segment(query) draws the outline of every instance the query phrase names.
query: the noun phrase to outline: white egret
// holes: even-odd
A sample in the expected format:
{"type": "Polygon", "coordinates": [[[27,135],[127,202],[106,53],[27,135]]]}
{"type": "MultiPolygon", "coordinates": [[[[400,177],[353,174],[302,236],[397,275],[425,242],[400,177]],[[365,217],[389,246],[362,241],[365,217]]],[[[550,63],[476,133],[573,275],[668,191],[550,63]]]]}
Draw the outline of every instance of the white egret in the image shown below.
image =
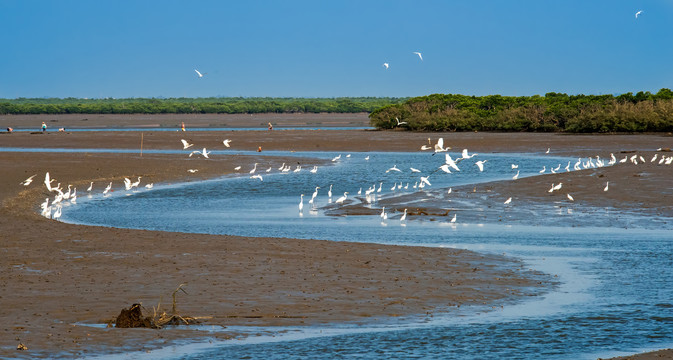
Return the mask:
{"type": "Polygon", "coordinates": [[[550,148],[548,148],[545,153],[545,154],[549,154],[550,152],[550,148]]]}
{"type": "Polygon", "coordinates": [[[132,184],[130,179],[128,178],[124,178],[124,180],[125,190],[128,191],[131,189],[131,184],[132,184]]]}
{"type": "Polygon", "coordinates": [[[316,186],[311,198],[309,201],[310,204],[314,204],[314,199],[317,197],[318,193],[318,189],[320,189],[320,187],[318,186],[316,186]]]}
{"type": "Polygon", "coordinates": [[[637,19],[639,15],[644,11],[642,10],[640,10],[635,13],[635,18],[637,19]]]}
{"type": "Polygon", "coordinates": [[[254,174],[257,168],[258,163],[254,163],[254,166],[249,172],[251,175],[254,174]]]}
{"type": "Polygon", "coordinates": [[[364,160],[367,161],[371,158],[370,157],[369,155],[365,157],[364,160]]]}
{"type": "Polygon", "coordinates": [[[57,219],[61,217],[62,213],[62,206],[60,205],[58,205],[56,209],[56,210],[52,216],[52,219],[57,219]]]}
{"type": "Polygon", "coordinates": [[[339,155],[333,158],[332,161],[333,162],[335,162],[341,158],[341,154],[339,154],[339,155]]]}
{"type": "Polygon", "coordinates": [[[407,210],[405,207],[404,212],[404,213],[400,219],[401,222],[405,221],[407,216],[407,210]]]}
{"type": "Polygon", "coordinates": [[[284,169],[285,165],[285,163],[284,163],[277,169],[280,171],[282,171],[284,169]]]}
{"type": "Polygon", "coordinates": [[[605,192],[607,192],[609,188],[609,182],[610,181],[606,182],[606,185],[603,190],[605,192]]]}
{"type": "Polygon", "coordinates": [[[331,184],[330,183],[330,187],[328,191],[328,198],[330,198],[331,200],[332,196],[332,189],[333,185],[331,184]]]}
{"type": "Polygon", "coordinates": [[[223,143],[228,149],[230,146],[230,144],[232,140],[230,139],[225,139],[224,141],[223,139],[223,143]]]}
{"type": "Polygon", "coordinates": [[[553,182],[549,190],[548,189],[548,193],[552,193],[554,191],[554,187],[555,185],[553,182]]]}
{"type": "Polygon", "coordinates": [[[506,205],[510,204],[512,200],[512,197],[510,197],[503,203],[506,205]]]}
{"type": "Polygon", "coordinates": [[[22,185],[27,186],[31,184],[33,180],[34,177],[38,175],[36,174],[34,175],[33,175],[21,182],[22,185]]]}
{"type": "Polygon", "coordinates": [[[266,170],[267,173],[271,172],[272,168],[273,167],[270,167],[267,169],[266,170]]]}
{"type": "Polygon", "coordinates": [[[380,182],[380,184],[376,192],[379,193],[381,192],[382,188],[382,186],[383,182],[380,182]]]}
{"type": "Polygon", "coordinates": [[[424,183],[428,185],[429,186],[431,186],[431,184],[428,179],[430,177],[428,176],[426,177],[420,177],[421,184],[422,183],[424,183]]]}
{"type": "Polygon", "coordinates": [[[434,149],[435,153],[440,152],[444,152],[450,149],[450,147],[444,147],[444,142],[443,138],[439,138],[436,144],[434,145],[434,149]]]}
{"type": "Polygon", "coordinates": [[[440,166],[439,169],[447,173],[451,173],[450,168],[449,170],[449,165],[445,164],[444,164],[440,166]]]}
{"type": "Polygon", "coordinates": [[[198,77],[198,78],[202,78],[204,75],[196,69],[193,70],[196,72],[196,73],[198,77]]]}
{"type": "Polygon", "coordinates": [[[181,141],[183,145],[183,150],[187,149],[192,146],[195,144],[192,144],[188,143],[188,141],[184,139],[181,139],[181,141]]]}
{"type": "Polygon", "coordinates": [[[103,193],[104,195],[108,193],[111,189],[112,185],[112,182],[110,182],[108,186],[104,189],[103,193]]]}
{"type": "Polygon", "coordinates": [[[389,67],[389,63],[385,62],[381,65],[384,67],[385,67],[386,71],[389,67]]]}
{"type": "Polygon", "coordinates": [[[315,166],[310,170],[308,171],[313,174],[317,173],[318,168],[319,167],[315,166]]]}
{"type": "Polygon", "coordinates": [[[451,194],[452,192],[452,188],[449,188],[447,192],[447,194],[451,194]]]}
{"type": "Polygon", "coordinates": [[[263,179],[262,175],[257,174],[255,175],[250,176],[251,179],[260,179],[258,180],[263,181],[263,179]]]}
{"type": "Polygon", "coordinates": [[[418,57],[419,57],[421,61],[423,61],[422,54],[421,52],[414,52],[412,53],[418,55],[418,57]]]}
{"type": "Polygon", "coordinates": [[[395,171],[400,172],[402,171],[396,167],[396,165],[393,166],[393,167],[386,170],[386,174],[387,173],[391,171],[395,171]]]}
{"type": "Polygon", "coordinates": [[[298,206],[299,210],[299,212],[303,212],[303,198],[304,194],[301,194],[300,197],[300,202],[298,206]]]}
{"type": "Polygon", "coordinates": [[[51,183],[56,180],[54,179],[50,179],[50,177],[49,172],[46,172],[45,177],[44,183],[47,188],[48,191],[53,191],[53,188],[51,187],[51,183]]]}
{"type": "Polygon", "coordinates": [[[76,204],[77,196],[77,192],[75,187],[72,194],[70,197],[70,201],[72,204],[76,204]]]}
{"type": "Polygon", "coordinates": [[[450,154],[446,153],[448,154],[445,154],[445,164],[457,171],[461,171],[460,170],[457,166],[457,165],[456,161],[453,160],[450,154]]]}
{"type": "Polygon", "coordinates": [[[135,187],[136,188],[139,186],[141,177],[139,175],[137,181],[132,183],[131,186],[131,188],[135,187]]]}
{"type": "Polygon", "coordinates": [[[152,189],[154,185],[153,183],[149,183],[145,185],[145,188],[148,189],[152,189]]]}
{"type": "Polygon", "coordinates": [[[468,154],[468,150],[467,149],[463,149],[462,154],[461,154],[463,159],[469,159],[477,155],[479,155],[475,153],[471,155],[468,154]]]}
{"type": "Polygon", "coordinates": [[[484,163],[488,161],[489,160],[481,160],[483,161],[478,161],[474,164],[479,168],[480,172],[483,172],[484,164],[484,163]]]}
{"type": "Polygon", "coordinates": [[[567,199],[570,201],[574,201],[574,198],[568,193],[567,195],[567,199]]]}
{"type": "Polygon", "coordinates": [[[511,164],[511,169],[518,169],[519,165],[511,164]]]}
{"type": "Polygon", "coordinates": [[[406,124],[408,124],[408,123],[404,121],[400,122],[399,118],[396,117],[397,125],[398,126],[406,124]]]}
{"type": "Polygon", "coordinates": [[[243,168],[239,165],[240,166],[237,166],[233,169],[236,171],[242,170],[240,169],[243,168]]]}
{"type": "Polygon", "coordinates": [[[90,186],[87,188],[87,192],[91,192],[93,188],[93,182],[90,182],[90,186]]]}
{"type": "Polygon", "coordinates": [[[546,170],[546,166],[543,166],[543,169],[539,171],[540,174],[544,173],[546,170]]]}
{"type": "Polygon", "coordinates": [[[450,220],[450,223],[456,223],[457,218],[457,214],[454,214],[453,218],[450,220]]]}
{"type": "Polygon", "coordinates": [[[199,171],[198,169],[188,169],[187,171],[193,174],[199,171]]]}
{"type": "Polygon", "coordinates": [[[422,151],[430,150],[431,148],[431,147],[426,145],[422,145],[421,148],[422,151]]]}
{"type": "Polygon", "coordinates": [[[553,188],[554,191],[557,191],[561,189],[563,184],[561,181],[560,183],[559,183],[555,186],[553,188]]]}
{"type": "Polygon", "coordinates": [[[360,187],[357,193],[357,195],[361,195],[362,193],[362,188],[360,187]]]}
{"type": "Polygon", "coordinates": [[[337,204],[341,204],[347,199],[347,195],[349,194],[348,192],[344,192],[344,195],[338,198],[335,202],[337,204]]]}
{"type": "Polygon", "coordinates": [[[382,206],[382,211],[380,215],[380,216],[383,220],[386,216],[385,209],[385,205],[383,208],[382,206]]]}
{"type": "Polygon", "coordinates": [[[514,180],[518,179],[520,171],[518,170],[516,174],[514,175],[512,179],[514,180]]]}

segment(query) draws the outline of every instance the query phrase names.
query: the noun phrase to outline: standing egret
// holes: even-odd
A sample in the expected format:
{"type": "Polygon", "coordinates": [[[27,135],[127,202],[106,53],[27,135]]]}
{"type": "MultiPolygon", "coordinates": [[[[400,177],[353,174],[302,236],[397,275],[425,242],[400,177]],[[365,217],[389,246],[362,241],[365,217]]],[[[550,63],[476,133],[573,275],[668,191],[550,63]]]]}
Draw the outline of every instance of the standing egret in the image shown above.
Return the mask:
{"type": "Polygon", "coordinates": [[[512,197],[510,197],[503,203],[506,205],[510,204],[512,200],[512,197]]]}
{"type": "Polygon", "coordinates": [[[317,173],[318,168],[319,167],[315,166],[310,170],[308,171],[313,174],[317,173]]]}
{"type": "Polygon", "coordinates": [[[520,171],[519,169],[515,175],[514,175],[512,179],[514,180],[518,179],[520,172],[520,171]]]}
{"type": "Polygon", "coordinates": [[[149,183],[145,185],[145,188],[148,189],[152,189],[154,185],[153,183],[149,183]]]}
{"type": "Polygon", "coordinates": [[[456,223],[457,215],[458,214],[454,214],[453,218],[450,220],[450,223],[456,223]]]}
{"type": "Polygon", "coordinates": [[[110,182],[108,186],[104,189],[103,194],[105,195],[110,191],[112,186],[112,182],[110,182]]]}
{"type": "Polygon", "coordinates": [[[369,155],[365,157],[364,160],[367,161],[371,158],[370,157],[369,155]]]}
{"type": "Polygon", "coordinates": [[[567,199],[570,201],[574,201],[574,198],[568,193],[567,195],[567,199]]]}
{"type": "Polygon", "coordinates": [[[93,187],[93,182],[91,182],[89,187],[87,188],[87,192],[91,192],[93,187]]]}
{"type": "Polygon", "coordinates": [[[385,207],[386,206],[382,207],[382,211],[380,215],[381,218],[383,219],[387,218],[387,214],[385,212],[385,207]]]}
{"type": "Polygon", "coordinates": [[[301,194],[300,197],[300,202],[298,206],[299,211],[300,213],[303,212],[303,206],[304,206],[303,202],[303,198],[304,194],[301,194]]]}
{"type": "Polygon", "coordinates": [[[313,205],[314,207],[314,199],[317,197],[318,193],[318,189],[320,189],[320,187],[318,186],[316,186],[315,190],[312,195],[311,200],[310,198],[309,203],[313,205]]]}
{"type": "Polygon", "coordinates": [[[546,170],[546,166],[543,166],[542,170],[539,171],[540,174],[544,173],[546,170]]]}
{"type": "Polygon", "coordinates": [[[610,181],[606,182],[606,185],[603,190],[605,192],[607,192],[609,188],[609,182],[610,181]]]}
{"type": "Polygon", "coordinates": [[[257,168],[258,163],[254,163],[254,166],[249,172],[251,175],[254,174],[257,168]]]}
{"type": "Polygon", "coordinates": [[[344,192],[344,195],[338,198],[335,202],[337,204],[342,204],[347,198],[348,192],[344,192]]]}
{"type": "Polygon", "coordinates": [[[407,216],[407,210],[405,207],[404,212],[404,213],[400,219],[401,222],[405,221],[407,216]]]}
{"type": "Polygon", "coordinates": [[[331,199],[332,197],[332,186],[334,185],[330,184],[330,187],[328,191],[328,198],[331,199]]]}

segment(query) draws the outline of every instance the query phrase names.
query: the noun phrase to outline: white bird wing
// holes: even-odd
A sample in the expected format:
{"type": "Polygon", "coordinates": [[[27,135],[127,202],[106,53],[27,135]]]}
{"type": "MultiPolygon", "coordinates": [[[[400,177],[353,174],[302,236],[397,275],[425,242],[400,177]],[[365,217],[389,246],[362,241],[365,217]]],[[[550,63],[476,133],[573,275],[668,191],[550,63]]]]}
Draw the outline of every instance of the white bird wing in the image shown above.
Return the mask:
{"type": "Polygon", "coordinates": [[[444,142],[443,138],[439,138],[437,142],[434,147],[435,152],[440,152],[445,150],[444,147],[444,142]]]}
{"type": "Polygon", "coordinates": [[[422,54],[419,52],[414,52],[414,54],[418,55],[421,61],[422,59],[423,61],[422,54]]]}
{"type": "Polygon", "coordinates": [[[197,73],[197,74],[199,77],[203,77],[203,75],[196,69],[193,70],[197,73]]]}
{"type": "Polygon", "coordinates": [[[181,141],[183,145],[183,150],[188,148],[192,146],[193,146],[193,144],[189,144],[185,139],[181,139],[181,141]]]}
{"type": "Polygon", "coordinates": [[[480,171],[483,171],[483,162],[479,161],[480,162],[476,162],[475,165],[477,165],[480,171]]]}
{"type": "Polygon", "coordinates": [[[445,164],[449,166],[457,171],[460,171],[460,169],[458,168],[456,163],[449,154],[445,154],[445,164]]]}
{"type": "Polygon", "coordinates": [[[469,154],[468,156],[468,151],[467,149],[463,149],[462,153],[462,157],[466,159],[470,158],[469,154]]]}
{"type": "Polygon", "coordinates": [[[224,141],[223,139],[223,143],[226,147],[230,147],[230,144],[231,140],[229,139],[225,139],[224,141]]]}

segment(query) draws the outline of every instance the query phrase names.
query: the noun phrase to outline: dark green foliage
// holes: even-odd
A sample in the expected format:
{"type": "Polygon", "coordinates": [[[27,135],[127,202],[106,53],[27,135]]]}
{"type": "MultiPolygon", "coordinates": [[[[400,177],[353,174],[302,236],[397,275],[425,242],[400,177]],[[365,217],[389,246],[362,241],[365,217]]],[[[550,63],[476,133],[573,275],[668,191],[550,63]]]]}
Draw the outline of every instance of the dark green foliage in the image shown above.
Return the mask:
{"type": "Polygon", "coordinates": [[[381,129],[401,128],[406,130],[427,131],[494,131],[527,132],[668,132],[673,131],[673,92],[668,89],[662,89],[655,94],[648,92],[628,93],[616,96],[610,95],[570,95],[559,93],[548,93],[544,96],[512,97],[493,95],[480,97],[449,94],[436,94],[408,99],[406,102],[385,106],[372,112],[369,117],[372,126],[381,129]],[[396,118],[408,123],[398,127],[396,118]]]}
{"type": "Polygon", "coordinates": [[[407,98],[380,98],[370,97],[346,98],[239,98],[170,98],[166,99],[150,98],[107,99],[50,98],[36,98],[0,99],[0,114],[142,114],[175,113],[179,114],[220,113],[232,114],[237,113],[350,113],[369,112],[387,105],[402,103],[407,98]]]}

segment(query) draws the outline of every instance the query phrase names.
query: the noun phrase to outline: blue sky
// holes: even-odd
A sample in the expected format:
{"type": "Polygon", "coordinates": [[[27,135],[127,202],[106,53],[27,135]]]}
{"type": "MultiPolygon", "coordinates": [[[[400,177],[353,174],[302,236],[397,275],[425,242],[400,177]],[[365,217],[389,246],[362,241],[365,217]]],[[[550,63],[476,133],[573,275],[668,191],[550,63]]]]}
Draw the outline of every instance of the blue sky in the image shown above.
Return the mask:
{"type": "Polygon", "coordinates": [[[525,95],[561,92],[572,94],[608,94],[673,88],[673,0],[574,0],[552,1],[529,0],[399,1],[319,1],[161,1],[73,0],[51,1],[0,0],[0,36],[3,40],[0,55],[0,98],[35,97],[202,97],[217,96],[270,97],[417,96],[435,93],[525,95]],[[207,74],[198,79],[194,68],[207,74]],[[422,51],[423,62],[412,52],[422,51]],[[636,19],[638,9],[644,12],[636,19]],[[383,62],[391,64],[386,71],[383,62]]]}

